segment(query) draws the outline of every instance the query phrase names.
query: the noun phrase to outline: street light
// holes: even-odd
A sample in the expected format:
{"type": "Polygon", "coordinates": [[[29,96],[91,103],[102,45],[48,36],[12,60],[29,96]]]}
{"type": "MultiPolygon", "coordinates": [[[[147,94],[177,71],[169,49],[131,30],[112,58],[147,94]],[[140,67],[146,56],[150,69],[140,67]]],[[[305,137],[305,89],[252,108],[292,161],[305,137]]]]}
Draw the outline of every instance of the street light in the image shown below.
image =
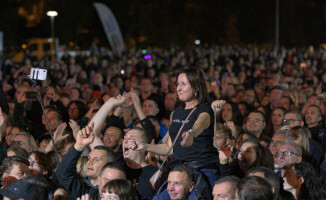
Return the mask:
{"type": "Polygon", "coordinates": [[[59,14],[55,11],[48,11],[47,14],[48,17],[49,15],[51,22],[51,38],[55,39],[53,38],[55,38],[54,32],[55,34],[54,27],[54,17],[55,17],[59,14]]]}

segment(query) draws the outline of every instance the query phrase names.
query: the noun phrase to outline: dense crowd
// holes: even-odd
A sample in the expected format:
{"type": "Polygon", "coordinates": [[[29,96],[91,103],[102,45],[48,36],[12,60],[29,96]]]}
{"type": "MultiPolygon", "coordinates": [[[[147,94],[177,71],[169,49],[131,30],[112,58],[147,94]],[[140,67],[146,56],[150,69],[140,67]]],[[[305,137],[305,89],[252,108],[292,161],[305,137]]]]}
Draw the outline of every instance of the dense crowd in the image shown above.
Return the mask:
{"type": "Polygon", "coordinates": [[[67,51],[59,60],[48,55],[39,61],[33,52],[26,56],[21,64],[12,63],[11,57],[1,56],[0,119],[0,166],[1,194],[4,198],[45,199],[242,199],[326,199],[326,123],[326,50],[312,47],[271,49],[246,46],[207,46],[185,48],[173,47],[166,49],[155,48],[131,49],[118,59],[94,46],[90,56],[80,54],[71,57],[67,51]],[[47,80],[33,82],[29,78],[30,70],[35,67],[47,69],[47,80]],[[158,188],[149,187],[150,178],[161,168],[166,174],[166,178],[158,188]],[[39,100],[44,106],[45,116],[39,100]]]}

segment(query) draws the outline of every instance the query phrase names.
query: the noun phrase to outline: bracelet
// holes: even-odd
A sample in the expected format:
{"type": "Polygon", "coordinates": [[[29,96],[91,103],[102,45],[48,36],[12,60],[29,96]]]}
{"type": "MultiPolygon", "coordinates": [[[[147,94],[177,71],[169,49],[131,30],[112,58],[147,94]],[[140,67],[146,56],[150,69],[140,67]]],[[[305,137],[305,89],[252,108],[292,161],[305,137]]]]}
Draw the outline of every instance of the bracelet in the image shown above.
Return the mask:
{"type": "Polygon", "coordinates": [[[195,138],[196,138],[196,136],[193,130],[191,129],[190,128],[187,132],[192,136],[195,138]]]}

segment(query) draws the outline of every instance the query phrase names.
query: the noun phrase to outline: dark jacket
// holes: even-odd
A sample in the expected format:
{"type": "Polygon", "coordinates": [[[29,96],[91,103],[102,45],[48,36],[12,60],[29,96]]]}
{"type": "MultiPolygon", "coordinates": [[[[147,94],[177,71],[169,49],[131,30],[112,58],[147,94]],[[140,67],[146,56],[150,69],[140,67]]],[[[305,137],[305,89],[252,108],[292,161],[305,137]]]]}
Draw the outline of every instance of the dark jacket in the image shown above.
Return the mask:
{"type": "Polygon", "coordinates": [[[87,193],[95,200],[100,199],[99,191],[97,186],[92,186],[89,182],[84,180],[80,178],[76,171],[76,165],[82,153],[83,152],[77,151],[73,146],[63,158],[56,171],[56,174],[59,182],[67,191],[69,195],[69,199],[73,199],[74,200],[83,195],[87,193]]]}

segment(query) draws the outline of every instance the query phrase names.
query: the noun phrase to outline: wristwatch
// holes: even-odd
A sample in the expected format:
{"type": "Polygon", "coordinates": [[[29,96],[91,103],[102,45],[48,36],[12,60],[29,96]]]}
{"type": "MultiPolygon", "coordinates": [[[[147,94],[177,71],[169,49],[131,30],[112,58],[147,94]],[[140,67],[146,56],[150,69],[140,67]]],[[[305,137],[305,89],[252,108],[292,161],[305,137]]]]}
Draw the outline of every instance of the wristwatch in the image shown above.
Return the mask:
{"type": "Polygon", "coordinates": [[[191,133],[189,134],[192,135],[195,139],[196,137],[195,132],[191,129],[190,128],[187,132],[191,133]]]}

